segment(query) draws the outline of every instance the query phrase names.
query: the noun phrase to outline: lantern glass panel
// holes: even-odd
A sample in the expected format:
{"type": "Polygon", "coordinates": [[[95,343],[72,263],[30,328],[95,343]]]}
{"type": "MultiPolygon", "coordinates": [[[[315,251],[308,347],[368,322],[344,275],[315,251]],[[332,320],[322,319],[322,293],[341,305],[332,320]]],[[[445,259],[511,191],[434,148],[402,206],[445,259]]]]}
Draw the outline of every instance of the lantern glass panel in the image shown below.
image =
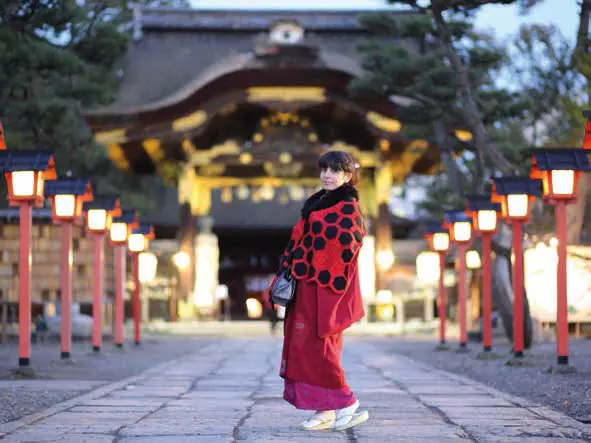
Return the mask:
{"type": "Polygon", "coordinates": [[[12,194],[17,197],[33,197],[35,194],[35,171],[14,171],[11,173],[12,177],[12,194]]]}
{"type": "Polygon", "coordinates": [[[116,223],[112,223],[110,230],[110,235],[111,241],[118,243],[125,242],[127,239],[127,223],[118,222],[116,223]]]}
{"type": "Polygon", "coordinates": [[[90,209],[87,213],[87,226],[90,231],[103,232],[107,229],[107,211],[103,209],[90,209]]]}
{"type": "Polygon", "coordinates": [[[416,269],[417,279],[422,283],[432,284],[438,281],[440,277],[440,258],[438,253],[430,251],[424,251],[419,253],[416,259],[416,269]]]}
{"type": "Polygon", "coordinates": [[[54,199],[55,213],[57,217],[72,217],[75,215],[76,203],[76,199],[74,195],[56,195],[54,199]]]}
{"type": "Polygon", "coordinates": [[[482,210],[477,212],[478,228],[481,232],[491,232],[496,230],[497,224],[497,212],[493,210],[482,210]]]}
{"type": "Polygon", "coordinates": [[[466,254],[466,264],[469,269],[479,269],[482,265],[480,256],[477,250],[469,250],[466,254]]]}
{"type": "Polygon", "coordinates": [[[145,236],[142,234],[131,234],[128,239],[128,247],[131,252],[141,252],[145,250],[145,236]]]}
{"type": "Polygon", "coordinates": [[[507,195],[507,209],[509,217],[525,217],[528,215],[529,203],[529,199],[528,195],[522,194],[516,194],[512,195],[507,195]]]}
{"type": "Polygon", "coordinates": [[[457,222],[453,224],[454,240],[461,242],[466,242],[470,240],[471,236],[471,222],[457,222]]]}
{"type": "Polygon", "coordinates": [[[438,252],[443,252],[448,250],[449,248],[449,242],[450,244],[449,235],[446,233],[436,233],[433,235],[433,239],[432,241],[434,250],[438,252]]]}
{"type": "Polygon", "coordinates": [[[552,194],[556,195],[569,196],[574,194],[575,175],[573,170],[551,170],[552,188],[552,194]]]}
{"type": "Polygon", "coordinates": [[[152,281],[156,276],[158,261],[157,257],[153,253],[147,252],[140,253],[138,258],[139,264],[139,279],[141,283],[147,283],[152,281]]]}

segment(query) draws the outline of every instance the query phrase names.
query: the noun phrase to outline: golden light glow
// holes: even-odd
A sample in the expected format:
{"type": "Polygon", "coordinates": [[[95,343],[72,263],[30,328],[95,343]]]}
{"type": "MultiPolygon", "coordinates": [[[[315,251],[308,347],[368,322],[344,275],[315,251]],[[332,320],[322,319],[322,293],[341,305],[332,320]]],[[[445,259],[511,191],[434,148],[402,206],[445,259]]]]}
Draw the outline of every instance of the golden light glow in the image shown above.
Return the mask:
{"type": "Polygon", "coordinates": [[[477,211],[477,215],[478,225],[479,230],[485,232],[492,232],[496,230],[497,226],[497,212],[493,210],[480,210],[482,211],[477,211]]]}
{"type": "Polygon", "coordinates": [[[230,203],[232,200],[232,188],[230,187],[223,187],[221,193],[221,201],[224,203],[230,203]]]}
{"type": "Polygon", "coordinates": [[[191,154],[191,158],[190,163],[193,165],[207,165],[214,159],[219,156],[226,155],[236,155],[241,152],[241,148],[236,141],[232,139],[227,139],[223,143],[215,145],[209,149],[197,150],[191,154]]]}
{"type": "Polygon", "coordinates": [[[292,160],[292,155],[288,152],[282,152],[279,157],[279,161],[284,164],[287,164],[291,162],[292,160]]]}
{"type": "Polygon", "coordinates": [[[72,217],[75,215],[76,205],[76,199],[74,195],[56,195],[54,199],[55,209],[55,213],[57,217],[72,217]]]}
{"type": "Polygon", "coordinates": [[[145,140],[141,143],[147,153],[154,163],[158,163],[164,157],[164,153],[161,148],[161,144],[160,140],[150,138],[145,140]]]}
{"type": "Polygon", "coordinates": [[[187,269],[190,264],[190,258],[189,254],[183,251],[179,251],[173,255],[172,260],[174,264],[179,270],[183,270],[187,269]]]}
{"type": "Polygon", "coordinates": [[[186,156],[190,158],[197,149],[193,143],[190,139],[186,138],[187,139],[184,139],[181,145],[184,153],[186,154],[186,156]]]}
{"type": "Polygon", "coordinates": [[[128,247],[129,251],[134,252],[143,252],[146,248],[146,243],[147,243],[144,235],[143,234],[139,234],[135,233],[137,234],[131,234],[128,239],[128,247]]]}
{"type": "Polygon", "coordinates": [[[175,120],[172,123],[172,129],[176,132],[180,132],[199,127],[207,120],[207,114],[204,110],[200,110],[193,113],[175,120]]]}
{"type": "Polygon", "coordinates": [[[456,138],[463,142],[468,142],[473,140],[473,135],[470,131],[457,129],[459,130],[454,131],[456,138]]]}
{"type": "Polygon", "coordinates": [[[246,300],[247,313],[249,318],[256,319],[262,317],[263,310],[262,309],[262,304],[256,299],[254,298],[250,298],[246,300]]]}
{"type": "Polygon", "coordinates": [[[380,149],[383,151],[388,151],[390,147],[390,143],[389,140],[385,139],[381,139],[379,143],[380,149]]]}
{"type": "Polygon", "coordinates": [[[528,195],[522,194],[518,195],[507,195],[507,209],[509,217],[525,217],[528,215],[529,203],[529,199],[528,195]]]}
{"type": "Polygon", "coordinates": [[[19,197],[33,197],[35,193],[35,171],[14,171],[11,173],[12,181],[12,195],[19,197]]]}
{"type": "Polygon", "coordinates": [[[90,231],[99,232],[104,232],[107,228],[107,211],[103,209],[90,209],[87,213],[87,226],[90,231]]]}
{"type": "Polygon", "coordinates": [[[454,240],[460,242],[468,242],[471,238],[471,222],[457,222],[453,224],[454,240]]]}
{"type": "Polygon", "coordinates": [[[129,169],[130,165],[123,150],[119,144],[114,143],[108,145],[107,149],[107,153],[110,160],[120,169],[125,170],[129,169]]]}
{"type": "Polygon", "coordinates": [[[368,112],[366,117],[368,121],[376,127],[386,132],[395,133],[400,131],[402,125],[398,120],[392,119],[375,112],[371,111],[368,112]]]}
{"type": "Polygon", "coordinates": [[[124,243],[127,239],[128,232],[127,223],[117,222],[111,224],[110,231],[110,238],[112,242],[117,243],[124,243]]]}
{"type": "Polygon", "coordinates": [[[278,102],[296,102],[300,101],[305,102],[322,102],[326,100],[324,88],[316,87],[252,87],[247,89],[248,101],[253,102],[280,101],[278,102]]]}
{"type": "Polygon", "coordinates": [[[447,233],[439,232],[441,233],[436,233],[433,235],[433,239],[432,241],[434,250],[438,252],[444,252],[448,250],[450,245],[450,241],[449,234],[447,233]]]}
{"type": "Polygon", "coordinates": [[[381,304],[381,305],[376,306],[376,315],[380,321],[390,321],[392,320],[394,315],[394,311],[393,306],[385,304],[381,304]]]}
{"type": "Polygon", "coordinates": [[[247,152],[240,154],[240,162],[243,164],[249,164],[252,162],[253,158],[252,154],[251,154],[247,152]]]}
{"type": "Polygon", "coordinates": [[[376,260],[378,267],[382,270],[387,270],[391,268],[395,261],[395,257],[393,251],[389,249],[380,251],[376,255],[376,260]]]}
{"type": "Polygon", "coordinates": [[[317,142],[318,141],[318,137],[316,133],[310,133],[308,136],[308,140],[313,143],[317,142]]]}
{"type": "Polygon", "coordinates": [[[112,130],[96,132],[94,137],[97,142],[101,144],[107,145],[121,143],[127,141],[125,136],[126,130],[124,129],[116,129],[112,130]]]}
{"type": "Polygon", "coordinates": [[[255,143],[259,143],[263,141],[263,135],[260,133],[255,133],[253,136],[253,140],[255,143]]]}
{"type": "Polygon", "coordinates": [[[575,174],[573,170],[551,170],[552,186],[552,194],[565,196],[574,195],[575,174]]]}

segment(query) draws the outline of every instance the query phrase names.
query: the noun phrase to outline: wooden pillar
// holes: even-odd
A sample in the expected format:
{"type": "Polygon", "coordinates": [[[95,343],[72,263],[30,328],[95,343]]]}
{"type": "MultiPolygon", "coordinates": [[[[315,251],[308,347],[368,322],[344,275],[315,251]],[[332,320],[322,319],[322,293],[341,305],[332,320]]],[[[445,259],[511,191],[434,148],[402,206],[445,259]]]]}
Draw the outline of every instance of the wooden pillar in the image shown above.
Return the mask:
{"type": "Polygon", "coordinates": [[[386,163],[376,171],[375,182],[376,212],[373,225],[376,244],[375,250],[376,258],[376,290],[387,289],[387,285],[386,276],[393,262],[394,255],[392,249],[392,220],[389,208],[390,193],[392,186],[392,173],[390,164],[386,163]]]}
{"type": "Polygon", "coordinates": [[[183,300],[189,300],[194,288],[193,278],[195,274],[195,255],[194,240],[198,233],[197,217],[192,214],[190,203],[181,203],[180,224],[178,238],[179,238],[180,250],[188,255],[190,259],[189,264],[185,269],[179,271],[178,284],[176,290],[176,301],[183,300]]]}
{"type": "Polygon", "coordinates": [[[199,217],[208,214],[211,206],[211,190],[209,184],[195,173],[195,167],[187,163],[179,179],[178,194],[179,201],[181,208],[181,214],[180,227],[178,237],[180,245],[180,250],[188,254],[190,261],[189,266],[185,269],[179,272],[179,279],[173,291],[177,303],[176,307],[178,308],[178,301],[182,300],[192,304],[192,297],[195,286],[196,265],[195,248],[195,241],[196,237],[199,233],[199,227],[198,223],[199,217]]]}

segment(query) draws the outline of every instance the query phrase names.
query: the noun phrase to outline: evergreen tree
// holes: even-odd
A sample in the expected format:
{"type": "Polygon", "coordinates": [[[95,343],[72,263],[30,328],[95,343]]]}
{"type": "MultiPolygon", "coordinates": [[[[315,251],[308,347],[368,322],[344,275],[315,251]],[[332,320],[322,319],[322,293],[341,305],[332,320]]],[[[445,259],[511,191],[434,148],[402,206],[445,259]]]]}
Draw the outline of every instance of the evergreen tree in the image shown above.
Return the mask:
{"type": "MultiPolygon", "coordinates": [[[[123,201],[128,204],[145,208],[149,207],[149,199],[144,195],[146,186],[151,187],[157,186],[158,178],[139,179],[124,174],[117,170],[107,157],[103,148],[95,144],[81,116],[81,109],[107,104],[115,99],[118,83],[117,64],[126,51],[130,40],[130,23],[132,12],[125,0],[4,0],[0,6],[0,117],[4,127],[7,146],[11,149],[47,147],[54,151],[59,174],[92,178],[99,192],[117,191],[122,193],[123,201]]],[[[146,5],[161,5],[186,6],[186,2],[179,0],[165,1],[145,2],[146,5]]]]}
{"type": "Polygon", "coordinates": [[[489,4],[520,4],[524,9],[535,5],[538,1],[482,0],[436,0],[428,1],[406,0],[402,1],[390,0],[389,3],[407,6],[417,14],[397,18],[384,14],[366,14],[361,17],[362,23],[381,37],[365,44],[360,49],[365,57],[363,67],[368,75],[351,85],[353,91],[411,98],[414,104],[409,108],[401,107],[401,118],[409,119],[408,113],[416,115],[418,124],[427,125],[431,135],[440,149],[450,184],[456,193],[482,191],[486,176],[495,172],[514,174],[517,168],[507,160],[506,155],[491,137],[490,128],[501,120],[510,121],[518,117],[523,110],[524,104],[519,95],[498,87],[494,80],[505,60],[505,53],[491,37],[475,32],[469,21],[480,7],[489,4]],[[467,187],[453,160],[453,150],[460,142],[452,135],[457,128],[468,129],[473,136],[470,145],[463,145],[464,149],[474,148],[473,180],[467,187]]]}

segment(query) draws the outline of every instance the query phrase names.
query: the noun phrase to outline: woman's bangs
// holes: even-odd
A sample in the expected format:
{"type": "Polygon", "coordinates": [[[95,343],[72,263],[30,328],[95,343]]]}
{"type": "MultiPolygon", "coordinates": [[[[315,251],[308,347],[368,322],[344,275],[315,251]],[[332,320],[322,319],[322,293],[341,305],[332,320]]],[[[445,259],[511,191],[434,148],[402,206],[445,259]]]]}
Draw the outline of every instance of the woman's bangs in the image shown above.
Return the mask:
{"type": "Polygon", "coordinates": [[[341,160],[337,155],[330,155],[334,153],[328,153],[324,155],[319,159],[318,165],[321,170],[330,169],[334,171],[346,171],[345,166],[341,160]]]}

